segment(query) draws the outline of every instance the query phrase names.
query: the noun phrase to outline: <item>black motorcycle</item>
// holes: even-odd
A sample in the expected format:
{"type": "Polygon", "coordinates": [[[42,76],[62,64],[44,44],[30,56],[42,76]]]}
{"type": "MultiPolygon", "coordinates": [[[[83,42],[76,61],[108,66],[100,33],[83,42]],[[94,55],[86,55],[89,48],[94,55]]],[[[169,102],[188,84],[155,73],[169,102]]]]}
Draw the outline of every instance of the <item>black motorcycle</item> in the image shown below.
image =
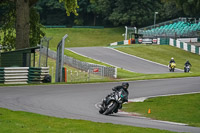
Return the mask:
{"type": "Polygon", "coordinates": [[[99,113],[102,114],[107,115],[115,113],[119,112],[118,111],[118,109],[122,108],[122,106],[124,99],[128,99],[128,94],[123,90],[119,90],[121,91],[116,91],[112,93],[106,98],[103,99],[102,102],[101,106],[99,110],[99,113]]]}
{"type": "Polygon", "coordinates": [[[189,72],[190,70],[190,65],[186,65],[184,68],[184,72],[189,72]]]}

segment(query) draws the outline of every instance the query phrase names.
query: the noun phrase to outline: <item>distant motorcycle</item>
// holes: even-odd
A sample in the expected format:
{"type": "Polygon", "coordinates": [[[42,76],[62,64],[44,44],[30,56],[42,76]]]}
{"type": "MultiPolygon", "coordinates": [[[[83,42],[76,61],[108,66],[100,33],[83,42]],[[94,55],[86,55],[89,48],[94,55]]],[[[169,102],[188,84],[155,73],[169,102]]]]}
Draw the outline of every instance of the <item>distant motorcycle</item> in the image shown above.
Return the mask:
{"type": "Polygon", "coordinates": [[[169,71],[172,72],[176,71],[175,70],[176,64],[175,63],[171,63],[169,67],[169,71]]]}
{"type": "Polygon", "coordinates": [[[111,114],[116,113],[118,112],[118,108],[119,110],[122,106],[123,100],[128,97],[127,93],[123,90],[119,90],[121,91],[116,91],[110,94],[108,97],[103,99],[102,102],[101,106],[99,110],[99,113],[102,114],[107,115],[111,114]]]}
{"type": "Polygon", "coordinates": [[[184,72],[189,72],[190,70],[190,65],[186,65],[184,68],[184,72]]]}

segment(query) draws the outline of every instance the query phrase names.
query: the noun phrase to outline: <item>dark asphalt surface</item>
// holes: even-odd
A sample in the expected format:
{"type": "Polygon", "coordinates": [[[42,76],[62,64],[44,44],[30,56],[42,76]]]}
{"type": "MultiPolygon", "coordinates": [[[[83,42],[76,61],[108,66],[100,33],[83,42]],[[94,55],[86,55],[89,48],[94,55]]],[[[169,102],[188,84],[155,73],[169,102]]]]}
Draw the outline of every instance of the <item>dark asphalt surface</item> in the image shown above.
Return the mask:
{"type": "MultiPolygon", "coordinates": [[[[168,67],[163,65],[151,62],[134,56],[125,54],[112,49],[113,48],[101,47],[80,47],[76,48],[66,48],[68,49],[82,55],[107,63],[117,67],[125,69],[131,71],[139,73],[152,74],[166,73],[170,73],[168,67]]],[[[177,69],[176,68],[175,72],[184,72],[177,69]]]]}
{"type": "MultiPolygon", "coordinates": [[[[166,123],[149,119],[136,116],[131,116],[125,115],[118,113],[114,115],[108,116],[100,115],[95,105],[101,101],[107,94],[111,92],[111,88],[114,86],[121,84],[122,83],[97,83],[95,84],[84,84],[62,85],[35,86],[24,86],[4,87],[0,87],[0,107],[6,108],[14,110],[19,110],[31,112],[53,116],[65,118],[81,119],[93,121],[98,122],[119,124],[135,126],[142,127],[148,127],[161,129],[179,132],[189,132],[200,133],[200,128],[166,123]]],[[[130,84],[129,93],[130,91],[129,99],[141,97],[145,97],[162,95],[183,93],[194,92],[200,92],[200,77],[193,78],[167,79],[158,80],[136,81],[129,82],[130,84]]]]}

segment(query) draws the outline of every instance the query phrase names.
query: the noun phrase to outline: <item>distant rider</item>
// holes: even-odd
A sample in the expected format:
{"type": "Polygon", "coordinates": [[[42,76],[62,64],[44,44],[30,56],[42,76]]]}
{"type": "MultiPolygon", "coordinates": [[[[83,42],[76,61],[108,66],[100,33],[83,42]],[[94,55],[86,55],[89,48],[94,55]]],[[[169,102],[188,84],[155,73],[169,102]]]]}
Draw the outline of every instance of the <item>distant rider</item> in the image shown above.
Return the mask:
{"type": "Polygon", "coordinates": [[[190,70],[191,65],[192,66],[190,62],[188,61],[190,60],[187,60],[184,67],[184,72],[188,71],[187,70],[187,68],[186,70],[187,66],[189,66],[189,70],[188,73],[190,70]]]}
{"type": "Polygon", "coordinates": [[[190,62],[189,61],[188,59],[185,64],[185,66],[192,66],[190,62]]]}
{"type": "Polygon", "coordinates": [[[169,67],[171,68],[171,63],[175,63],[175,61],[173,57],[172,57],[169,63],[169,67]]]}

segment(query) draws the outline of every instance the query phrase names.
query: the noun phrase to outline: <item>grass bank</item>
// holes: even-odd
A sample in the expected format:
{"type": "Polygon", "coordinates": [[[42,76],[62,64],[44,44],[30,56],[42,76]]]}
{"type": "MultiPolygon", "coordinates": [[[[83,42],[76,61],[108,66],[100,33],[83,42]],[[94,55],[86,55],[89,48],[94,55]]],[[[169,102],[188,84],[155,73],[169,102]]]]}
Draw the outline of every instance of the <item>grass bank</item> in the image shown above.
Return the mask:
{"type": "Polygon", "coordinates": [[[19,111],[13,111],[6,109],[0,108],[0,128],[1,126],[0,132],[3,133],[16,133],[37,132],[53,132],[58,133],[62,132],[71,133],[71,132],[76,133],[89,133],[93,132],[94,133],[111,132],[120,133],[124,132],[135,133],[170,133],[169,131],[153,129],[149,128],[143,128],[128,126],[111,124],[107,123],[98,123],[89,121],[81,120],[77,120],[61,118],[58,118],[47,116],[31,113],[19,111]]]}
{"type": "Polygon", "coordinates": [[[183,70],[184,66],[184,64],[188,59],[192,65],[191,70],[193,72],[200,72],[200,62],[199,64],[200,59],[200,55],[195,54],[182,50],[178,48],[167,45],[132,45],[132,47],[122,47],[116,48],[116,49],[129,54],[133,55],[156,62],[166,65],[168,65],[169,61],[170,61],[171,57],[174,57],[177,67],[178,68],[183,70]]]}
{"type": "Polygon", "coordinates": [[[83,47],[102,46],[106,46],[111,43],[114,42],[123,40],[125,38],[121,35],[123,34],[125,29],[123,28],[110,28],[98,29],[80,28],[46,28],[44,29],[43,29],[46,34],[47,37],[53,37],[51,41],[50,42],[50,49],[55,50],[56,50],[57,46],[57,44],[61,41],[62,37],[66,34],[68,34],[68,36],[66,40],[65,47],[83,47]]]}
{"type": "Polygon", "coordinates": [[[129,112],[136,112],[142,115],[142,116],[149,117],[153,119],[169,121],[183,123],[189,124],[191,126],[195,126],[200,127],[200,102],[200,94],[189,94],[185,95],[175,96],[171,96],[152,98],[148,99],[143,102],[136,102],[125,104],[123,106],[123,110],[129,112]],[[151,112],[149,115],[148,111],[150,108],[151,112]]]}

